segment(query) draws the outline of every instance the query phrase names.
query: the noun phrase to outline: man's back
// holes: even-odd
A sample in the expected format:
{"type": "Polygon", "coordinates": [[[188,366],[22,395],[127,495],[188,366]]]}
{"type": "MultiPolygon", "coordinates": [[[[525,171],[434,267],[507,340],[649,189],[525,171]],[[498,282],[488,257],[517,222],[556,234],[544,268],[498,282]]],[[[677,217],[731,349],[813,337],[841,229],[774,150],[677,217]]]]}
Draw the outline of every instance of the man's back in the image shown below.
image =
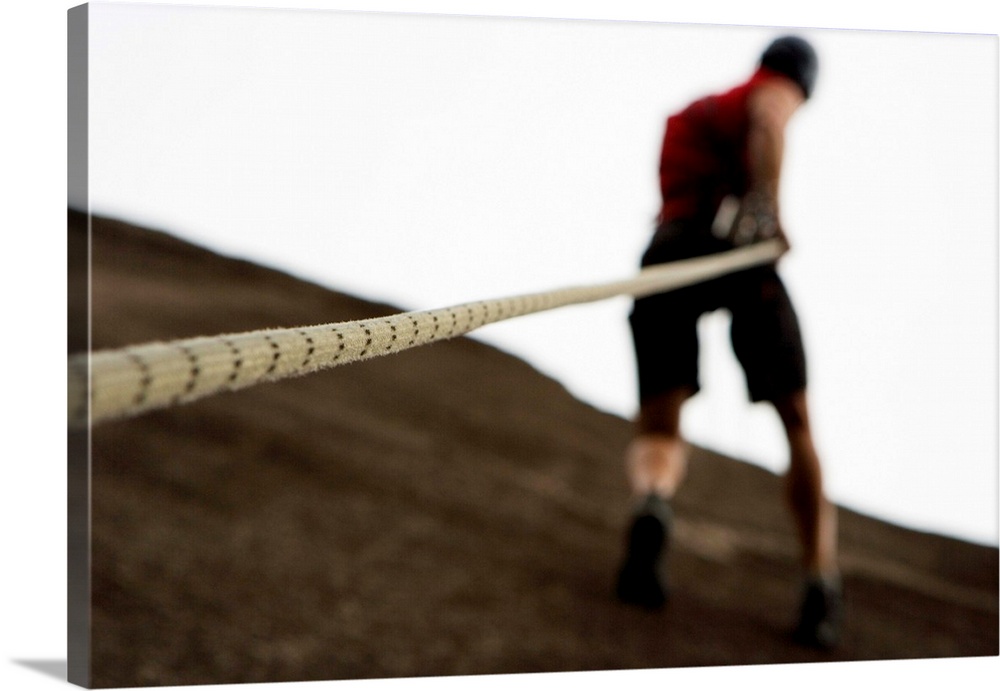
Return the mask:
{"type": "Polygon", "coordinates": [[[758,93],[788,82],[787,77],[761,67],[745,82],[725,92],[701,98],[668,118],[661,154],[659,172],[662,203],[660,221],[677,218],[712,220],[723,198],[730,196],[742,197],[748,189],[747,137],[751,121],[752,103],[758,93]]]}

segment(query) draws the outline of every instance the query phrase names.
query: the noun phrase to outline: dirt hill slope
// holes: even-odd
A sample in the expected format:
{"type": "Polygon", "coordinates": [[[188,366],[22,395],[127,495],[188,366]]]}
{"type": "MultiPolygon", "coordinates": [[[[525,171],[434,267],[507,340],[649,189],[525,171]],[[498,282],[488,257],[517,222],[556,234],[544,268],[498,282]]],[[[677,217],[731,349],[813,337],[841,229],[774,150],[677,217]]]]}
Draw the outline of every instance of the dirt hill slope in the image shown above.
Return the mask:
{"type": "MultiPolygon", "coordinates": [[[[844,511],[841,534],[849,619],[842,648],[828,655],[797,648],[786,637],[798,596],[795,543],[780,500],[780,480],[767,471],[698,449],[676,508],[680,519],[671,568],[675,595],[666,610],[653,614],[621,606],[610,596],[628,509],[620,461],[630,424],[577,401],[560,385],[508,354],[463,338],[96,427],[92,436],[93,685],[122,686],[502,673],[998,655],[998,550],[902,529],[844,511]]],[[[93,222],[93,347],[99,349],[154,340],[359,319],[395,312],[246,262],[224,258],[159,233],[96,217],[93,222]]],[[[70,213],[70,245],[84,240],[84,217],[70,213]]]]}

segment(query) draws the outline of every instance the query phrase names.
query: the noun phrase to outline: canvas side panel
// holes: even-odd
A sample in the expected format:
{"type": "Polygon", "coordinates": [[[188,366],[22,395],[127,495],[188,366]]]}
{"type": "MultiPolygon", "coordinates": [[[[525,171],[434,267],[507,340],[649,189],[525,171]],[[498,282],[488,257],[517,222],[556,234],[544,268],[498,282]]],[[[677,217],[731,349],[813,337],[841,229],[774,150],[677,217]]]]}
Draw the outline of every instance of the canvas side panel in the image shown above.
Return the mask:
{"type": "MultiPolygon", "coordinates": [[[[89,17],[87,4],[68,9],[67,41],[68,79],[67,120],[68,148],[67,152],[68,190],[68,264],[67,268],[68,300],[68,353],[88,350],[90,341],[89,271],[88,118],[89,17]],[[83,233],[78,232],[81,225],[87,230],[83,233]]],[[[67,676],[70,683],[90,687],[91,636],[90,580],[90,430],[86,428],[68,433],[67,455],[68,477],[68,581],[67,676]]]]}

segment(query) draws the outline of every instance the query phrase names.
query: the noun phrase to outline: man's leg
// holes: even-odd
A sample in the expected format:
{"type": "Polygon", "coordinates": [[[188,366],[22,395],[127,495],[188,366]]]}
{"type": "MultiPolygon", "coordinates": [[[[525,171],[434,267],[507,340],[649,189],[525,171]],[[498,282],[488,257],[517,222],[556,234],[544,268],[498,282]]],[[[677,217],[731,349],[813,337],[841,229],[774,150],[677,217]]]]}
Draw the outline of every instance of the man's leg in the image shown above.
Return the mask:
{"type": "MultiPolygon", "coordinates": [[[[618,575],[616,594],[624,602],[650,608],[662,607],[667,597],[666,560],[672,533],[671,500],[684,478],[687,465],[687,449],[680,433],[681,405],[698,390],[698,317],[713,303],[714,295],[702,284],[637,299],[629,319],[635,348],[640,400],[640,408],[632,441],[625,451],[626,475],[633,494],[633,510],[625,538],[625,553],[618,575]]],[[[663,234],[664,243],[657,244],[657,261],[670,261],[672,229],[663,234]]],[[[653,258],[644,256],[644,267],[653,258]]]]}
{"type": "Polygon", "coordinates": [[[675,389],[642,402],[636,426],[636,435],[626,451],[626,473],[634,496],[641,499],[652,493],[668,499],[672,498],[685,476],[687,467],[687,448],[680,432],[680,419],[682,404],[693,394],[690,388],[675,389]]]}
{"type": "Polygon", "coordinates": [[[837,557],[837,524],[836,509],[825,497],[821,464],[816,451],[810,426],[806,394],[804,390],[774,401],[774,405],[786,430],[790,452],[790,463],[785,478],[786,498],[796,524],[802,551],[802,564],[806,574],[806,584],[795,635],[799,642],[828,649],[839,641],[842,616],[841,588],[837,557]]]}
{"type": "Polygon", "coordinates": [[[796,524],[802,549],[802,564],[807,573],[820,577],[837,575],[837,545],[836,541],[837,521],[835,508],[825,497],[821,464],[813,441],[805,390],[777,400],[774,404],[784,426],[789,444],[790,460],[785,479],[786,498],[796,524]]]}
{"type": "Polygon", "coordinates": [[[680,434],[680,410],[683,403],[693,392],[685,387],[643,401],[637,423],[636,435],[626,451],[626,471],[635,501],[634,513],[626,536],[626,552],[619,572],[616,592],[621,601],[649,608],[662,607],[667,596],[665,555],[670,543],[672,512],[669,503],[684,477],[687,463],[686,446],[680,434]]]}

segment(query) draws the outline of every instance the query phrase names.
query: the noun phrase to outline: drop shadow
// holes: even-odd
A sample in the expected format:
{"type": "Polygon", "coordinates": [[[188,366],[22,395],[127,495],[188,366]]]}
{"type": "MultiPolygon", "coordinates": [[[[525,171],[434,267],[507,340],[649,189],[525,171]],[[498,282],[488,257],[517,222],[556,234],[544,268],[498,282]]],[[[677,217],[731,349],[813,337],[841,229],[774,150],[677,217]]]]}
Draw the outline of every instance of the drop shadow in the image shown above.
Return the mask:
{"type": "Polygon", "coordinates": [[[61,681],[67,681],[68,663],[66,659],[28,659],[26,660],[12,660],[12,662],[37,672],[57,679],[61,681]]]}

